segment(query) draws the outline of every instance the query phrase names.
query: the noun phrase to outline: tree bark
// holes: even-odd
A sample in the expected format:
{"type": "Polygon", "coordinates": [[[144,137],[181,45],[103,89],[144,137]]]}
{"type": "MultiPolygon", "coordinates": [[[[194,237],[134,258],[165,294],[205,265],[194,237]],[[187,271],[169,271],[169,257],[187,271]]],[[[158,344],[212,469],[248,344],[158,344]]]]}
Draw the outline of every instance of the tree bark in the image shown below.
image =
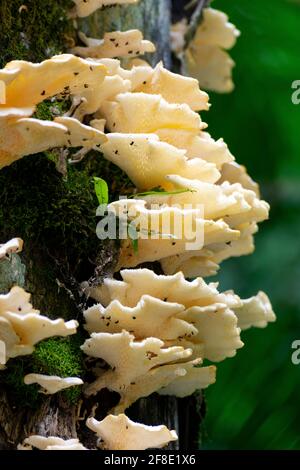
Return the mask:
{"type": "MultiPolygon", "coordinates": [[[[43,153],[25,158],[0,171],[0,243],[16,236],[23,237],[26,247],[21,255],[13,255],[9,261],[0,262],[0,292],[7,292],[14,284],[23,285],[31,292],[33,305],[49,317],[78,318],[82,320],[82,310],[86,302],[80,291],[80,282],[89,278],[92,282],[112,273],[118,254],[118,245],[113,242],[101,242],[96,238],[95,197],[90,187],[90,176],[97,175],[102,177],[110,184],[112,198],[131,185],[127,178],[109,164],[90,156],[72,172],[72,176],[65,180],[57,171],[53,162],[43,153]]],[[[14,449],[28,434],[55,435],[65,438],[79,437],[84,444],[91,448],[96,446],[95,437],[84,427],[84,420],[78,417],[90,413],[98,400],[97,418],[104,417],[116,400],[115,395],[104,391],[94,400],[85,401],[83,405],[80,399],[61,394],[49,397],[34,396],[34,403],[22,381],[23,374],[45,366],[39,353],[31,357],[10,360],[6,371],[0,373],[0,449],[14,449]]],[[[3,59],[2,64],[14,59],[39,61],[57,53],[65,52],[76,36],[73,22],[67,18],[67,9],[73,4],[68,0],[51,0],[45,5],[44,0],[2,0],[0,7],[0,55],[3,59]]],[[[169,35],[171,12],[170,0],[143,0],[138,4],[101,10],[87,18],[78,20],[78,27],[91,37],[101,37],[105,31],[137,28],[143,31],[145,38],[153,41],[157,47],[155,54],[146,59],[154,63],[162,59],[167,67],[171,66],[169,35]]],[[[178,400],[173,397],[161,397],[155,394],[139,401],[129,411],[130,416],[146,424],[165,424],[179,433],[179,443],[169,448],[194,449],[197,445],[197,436],[200,420],[196,405],[200,408],[202,401],[201,395],[188,399],[178,400]]],[[[65,348],[72,354],[74,344],[72,339],[63,342],[65,348]]],[[[84,362],[81,356],[76,359],[84,374],[84,362]]]]}

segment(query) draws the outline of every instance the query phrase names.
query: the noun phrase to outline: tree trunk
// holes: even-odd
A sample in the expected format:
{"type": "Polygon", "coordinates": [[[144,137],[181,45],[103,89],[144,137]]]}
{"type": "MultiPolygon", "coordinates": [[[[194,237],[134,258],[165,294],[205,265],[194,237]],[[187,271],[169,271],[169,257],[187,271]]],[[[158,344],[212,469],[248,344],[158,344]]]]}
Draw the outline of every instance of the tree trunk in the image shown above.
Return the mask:
{"type": "MultiPolygon", "coordinates": [[[[109,183],[111,199],[133,187],[127,177],[109,163],[94,156],[93,152],[64,178],[58,171],[55,164],[60,156],[55,151],[23,158],[0,172],[0,244],[15,236],[23,237],[25,244],[24,252],[0,263],[0,292],[7,292],[13,284],[23,285],[31,292],[33,305],[49,317],[78,318],[82,321],[82,310],[87,301],[81,294],[80,283],[88,278],[92,282],[112,273],[118,256],[118,245],[114,242],[100,242],[95,235],[96,222],[95,211],[97,204],[91,183],[91,176],[101,176],[109,183]]],[[[78,335],[66,339],[42,341],[32,356],[11,360],[0,376],[0,449],[14,448],[29,434],[55,435],[65,438],[77,437],[91,449],[96,445],[95,437],[84,427],[84,421],[77,418],[90,412],[97,400],[99,404],[96,414],[96,418],[104,417],[111,406],[115,404],[116,396],[106,391],[101,392],[97,399],[85,401],[83,406],[77,389],[49,397],[38,395],[36,388],[23,385],[23,376],[30,371],[54,374],[85,374],[84,360],[77,347],[83,342],[84,332],[80,331],[78,335]],[[49,365],[49,360],[53,355],[53,361],[49,365]]],[[[39,61],[58,53],[65,52],[76,37],[73,20],[68,19],[67,10],[74,4],[69,0],[0,0],[0,47],[1,67],[10,60],[19,59],[39,61]]],[[[78,21],[78,27],[91,37],[101,37],[104,31],[135,28],[141,29],[146,39],[151,39],[157,46],[156,54],[146,59],[154,63],[161,59],[170,68],[169,32],[171,12],[170,0],[141,0],[139,4],[100,10],[89,17],[78,21]]],[[[148,398],[140,400],[129,411],[129,415],[146,424],[165,424],[172,429],[177,429],[180,437],[179,446],[183,449],[195,449],[200,419],[197,410],[203,401],[200,395],[188,399],[178,400],[172,397],[160,397],[155,394],[148,398]]],[[[45,108],[37,108],[38,118],[45,108]]]]}

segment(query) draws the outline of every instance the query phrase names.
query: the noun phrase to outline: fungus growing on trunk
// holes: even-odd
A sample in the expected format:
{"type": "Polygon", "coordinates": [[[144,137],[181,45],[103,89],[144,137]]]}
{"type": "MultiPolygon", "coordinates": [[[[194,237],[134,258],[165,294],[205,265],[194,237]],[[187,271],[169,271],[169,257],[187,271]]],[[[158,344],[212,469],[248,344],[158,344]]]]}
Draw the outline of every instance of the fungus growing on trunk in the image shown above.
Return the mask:
{"type": "MultiPolygon", "coordinates": [[[[66,322],[60,318],[52,320],[45,316],[41,315],[38,310],[34,310],[29,302],[30,294],[26,293],[22,288],[15,286],[6,294],[0,295],[0,316],[1,326],[0,339],[5,345],[5,359],[2,364],[5,364],[9,358],[31,354],[33,352],[35,344],[44,339],[56,336],[68,336],[76,333],[78,322],[74,320],[66,322]]],[[[4,357],[3,352],[3,343],[2,345],[2,356],[4,357]]]]}
{"type": "Polygon", "coordinates": [[[73,0],[76,6],[75,7],[75,11],[77,16],[80,17],[86,17],[90,15],[96,11],[97,10],[106,6],[117,5],[124,5],[134,3],[136,3],[140,0],[73,0]]]}
{"type": "Polygon", "coordinates": [[[75,386],[82,385],[83,383],[82,379],[75,377],[66,377],[64,378],[56,376],[50,376],[41,374],[31,373],[24,376],[24,382],[26,385],[37,384],[41,386],[40,392],[46,394],[54,394],[58,392],[67,388],[75,386]]]}
{"type": "Polygon", "coordinates": [[[82,31],[78,33],[80,39],[85,45],[85,47],[77,46],[70,50],[72,53],[81,57],[99,59],[104,58],[129,57],[129,58],[154,52],[155,48],[154,44],[150,41],[144,40],[142,34],[139,30],[134,29],[123,32],[119,31],[105,33],[103,39],[96,39],[87,37],[82,31]]]}
{"type": "Polygon", "coordinates": [[[18,253],[22,251],[23,247],[23,240],[19,238],[15,238],[3,244],[0,244],[0,260],[14,253],[18,253]]]}
{"type": "Polygon", "coordinates": [[[170,441],[175,441],[179,438],[174,430],[170,431],[167,427],[162,425],[158,426],[149,426],[134,422],[128,418],[125,414],[120,414],[117,416],[109,415],[100,422],[90,416],[86,423],[87,427],[97,434],[99,447],[103,449],[116,450],[144,450],[150,448],[160,448],[165,447],[170,441]]]}
{"type": "Polygon", "coordinates": [[[61,438],[52,436],[46,437],[38,435],[32,435],[24,439],[23,443],[18,445],[18,450],[32,450],[33,447],[39,450],[67,450],[65,451],[72,450],[88,450],[80,443],[78,439],[69,439],[65,440],[61,438]]]}

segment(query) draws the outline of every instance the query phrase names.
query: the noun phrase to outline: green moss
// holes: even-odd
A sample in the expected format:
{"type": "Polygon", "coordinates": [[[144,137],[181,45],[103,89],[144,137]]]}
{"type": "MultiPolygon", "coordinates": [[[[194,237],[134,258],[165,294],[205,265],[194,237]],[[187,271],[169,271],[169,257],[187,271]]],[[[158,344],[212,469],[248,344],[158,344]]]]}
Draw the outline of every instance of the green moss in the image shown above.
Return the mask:
{"type": "Polygon", "coordinates": [[[27,60],[38,62],[43,60],[47,57],[63,52],[63,48],[66,43],[67,38],[74,35],[72,24],[67,18],[67,11],[74,3],[70,0],[50,0],[46,2],[43,0],[10,0],[1,0],[0,5],[0,16],[1,20],[0,39],[0,66],[2,67],[9,61],[18,59],[27,60]]]}
{"type": "Polygon", "coordinates": [[[56,116],[60,116],[66,112],[69,108],[70,104],[70,100],[64,99],[65,100],[52,99],[50,100],[46,100],[42,102],[37,105],[36,110],[33,116],[34,117],[41,120],[48,120],[52,121],[56,116]]]}
{"type": "Polygon", "coordinates": [[[5,370],[0,373],[0,384],[4,384],[9,387],[9,396],[12,406],[29,406],[32,408],[36,408],[42,403],[42,395],[38,391],[39,387],[36,385],[29,386],[25,385],[23,379],[26,374],[32,372],[29,359],[28,357],[21,357],[9,361],[5,370]]]}
{"type": "MultiPolygon", "coordinates": [[[[31,373],[36,373],[48,375],[56,375],[62,377],[83,377],[85,370],[82,353],[80,347],[84,340],[82,334],[78,334],[65,338],[52,338],[42,341],[36,345],[34,352],[31,356],[21,357],[10,360],[7,365],[7,369],[1,372],[0,378],[0,382],[9,387],[10,391],[10,399],[13,405],[22,406],[28,406],[35,408],[39,406],[43,399],[43,395],[38,392],[40,388],[37,384],[29,385],[25,385],[23,379],[26,374],[31,373]]],[[[81,392],[81,386],[76,386],[61,392],[64,398],[71,404],[75,404],[79,399],[81,392]]]]}
{"type": "MultiPolygon", "coordinates": [[[[99,240],[96,235],[96,210],[98,203],[94,190],[93,177],[99,176],[108,182],[110,201],[118,198],[120,194],[132,193],[133,187],[127,176],[115,166],[104,159],[100,153],[90,152],[81,163],[67,166],[67,173],[65,177],[55,169],[58,158],[55,150],[23,158],[0,172],[0,241],[17,236],[22,237],[25,243],[22,259],[26,266],[26,289],[32,293],[34,307],[40,309],[41,313],[53,318],[62,317],[67,320],[78,316],[78,306],[82,300],[78,296],[78,288],[80,281],[88,279],[101,264],[116,255],[117,249],[108,242],[99,240]]],[[[11,60],[20,59],[36,62],[66,50],[66,36],[74,36],[73,28],[66,15],[66,9],[74,5],[71,0],[0,0],[0,68],[11,60]],[[26,8],[19,9],[24,4],[26,8]]],[[[0,381],[9,386],[9,394],[15,405],[37,407],[43,399],[36,386],[26,386],[23,382],[24,374],[32,372],[69,376],[82,376],[84,369],[80,347],[83,341],[80,333],[71,337],[62,339],[49,339],[39,343],[31,356],[10,360],[6,371],[1,372],[0,381]]],[[[51,120],[57,115],[63,114],[70,106],[69,100],[46,100],[37,106],[34,117],[44,120],[51,120]]],[[[70,403],[76,402],[81,392],[80,386],[62,392],[70,403]]]]}
{"type": "MultiPolygon", "coordinates": [[[[62,377],[82,377],[84,372],[83,357],[80,348],[80,346],[83,342],[82,336],[78,334],[67,338],[51,338],[41,342],[37,345],[32,357],[32,366],[33,372],[42,374],[55,375],[62,377]]],[[[79,398],[81,391],[81,386],[76,386],[62,392],[66,399],[71,403],[75,403],[79,398]]]]}

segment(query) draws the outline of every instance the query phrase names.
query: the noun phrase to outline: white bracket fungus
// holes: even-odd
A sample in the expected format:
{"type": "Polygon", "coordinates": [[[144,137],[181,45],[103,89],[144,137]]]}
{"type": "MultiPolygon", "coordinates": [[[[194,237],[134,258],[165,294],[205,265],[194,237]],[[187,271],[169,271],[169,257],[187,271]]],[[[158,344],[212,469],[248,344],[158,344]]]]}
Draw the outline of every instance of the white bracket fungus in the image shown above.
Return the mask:
{"type": "Polygon", "coordinates": [[[229,23],[227,15],[220,11],[211,8],[203,9],[203,19],[197,29],[195,36],[189,44],[187,48],[182,55],[184,72],[199,80],[200,87],[211,90],[223,93],[230,92],[234,87],[231,76],[234,62],[225,50],[230,49],[235,45],[236,40],[240,33],[233,24],[229,23]]]}
{"type": "Polygon", "coordinates": [[[196,391],[200,389],[205,389],[216,381],[216,366],[200,367],[196,367],[192,364],[187,370],[187,374],[183,376],[179,376],[172,382],[158,391],[159,395],[170,395],[175,396],[181,398],[192,395],[196,391]]]}
{"type": "Polygon", "coordinates": [[[178,272],[172,276],[159,275],[151,270],[145,269],[125,269],[120,272],[123,281],[116,280],[111,278],[104,279],[104,284],[100,287],[92,289],[90,293],[92,297],[106,306],[113,300],[117,300],[124,305],[134,307],[143,295],[152,296],[165,301],[182,304],[187,308],[193,306],[204,306],[216,303],[226,303],[230,309],[240,305],[239,297],[231,292],[219,293],[217,289],[218,283],[207,283],[200,277],[191,281],[186,280],[182,273],[178,272]]]}
{"type": "Polygon", "coordinates": [[[90,308],[85,312],[86,328],[89,331],[114,333],[125,329],[133,334],[138,339],[154,336],[165,341],[169,345],[179,345],[193,350],[193,358],[201,357],[214,361],[220,361],[228,357],[232,357],[236,354],[236,350],[243,346],[240,336],[240,330],[236,314],[232,309],[241,307],[242,303],[239,297],[230,292],[219,293],[215,284],[207,284],[200,278],[187,282],[181,272],[171,276],[158,275],[148,269],[122,270],[121,275],[124,281],[119,281],[112,279],[106,279],[103,286],[92,290],[90,294],[107,305],[106,309],[99,304],[90,308]],[[178,320],[185,320],[179,324],[178,320]]]}
{"type": "Polygon", "coordinates": [[[99,374],[98,378],[86,387],[85,392],[87,396],[95,394],[105,387],[120,394],[120,403],[114,408],[114,413],[122,412],[139,398],[147,396],[174,381],[177,377],[186,375],[189,368],[193,365],[199,364],[200,359],[189,362],[185,361],[192,355],[192,350],[174,346],[165,348],[162,341],[156,338],[147,338],[142,341],[135,341],[133,336],[126,331],[120,333],[111,334],[107,333],[92,333],[91,338],[85,341],[81,348],[87,355],[105,360],[112,368],[99,374]]]}
{"type": "Polygon", "coordinates": [[[22,288],[15,286],[6,294],[0,295],[0,318],[2,326],[1,329],[0,339],[5,342],[6,348],[6,355],[5,362],[10,358],[33,353],[35,344],[44,339],[54,336],[67,336],[76,333],[78,322],[74,320],[66,322],[62,319],[58,319],[52,320],[45,316],[41,315],[38,310],[34,310],[29,302],[30,294],[26,293],[22,288]]]}
{"type": "Polygon", "coordinates": [[[29,373],[24,378],[24,382],[26,385],[37,384],[41,385],[41,393],[48,394],[54,394],[69,387],[81,385],[84,383],[80,378],[74,377],[68,377],[64,378],[57,376],[50,376],[39,374],[33,373],[29,373]]]}
{"type": "Polygon", "coordinates": [[[164,340],[175,340],[179,337],[185,338],[197,334],[197,329],[191,324],[179,318],[180,314],[183,314],[185,306],[175,303],[165,302],[159,299],[147,295],[143,295],[135,307],[127,307],[123,305],[117,300],[113,300],[106,309],[99,304],[94,306],[85,311],[84,315],[86,322],[86,328],[89,333],[94,332],[103,332],[116,333],[125,330],[130,331],[137,339],[141,339],[149,337],[155,337],[164,340]]]}
{"type": "Polygon", "coordinates": [[[61,94],[80,95],[84,100],[84,106],[85,112],[95,112],[93,101],[90,97],[88,89],[92,89],[94,94],[100,89],[106,74],[106,67],[94,61],[89,61],[67,54],[59,55],[38,64],[22,61],[13,61],[7,64],[5,68],[0,71],[0,79],[6,84],[6,102],[0,106],[0,169],[25,155],[37,153],[54,147],[71,146],[83,146],[89,148],[98,148],[106,139],[103,133],[88,126],[83,125],[75,119],[69,118],[57,118],[53,121],[47,121],[30,118],[34,111],[37,104],[48,98],[61,94]]]}
{"type": "Polygon", "coordinates": [[[154,44],[150,41],[143,39],[143,35],[139,30],[133,29],[124,32],[118,31],[105,33],[103,39],[96,39],[87,37],[84,33],[79,32],[79,37],[86,47],[82,47],[78,46],[73,48],[71,52],[76,55],[86,58],[94,58],[98,59],[100,58],[133,57],[154,52],[155,48],[154,44]]]}
{"type": "Polygon", "coordinates": [[[118,5],[137,3],[138,0],[73,0],[76,6],[76,13],[78,17],[85,17],[90,15],[93,13],[97,10],[105,6],[118,5]]]}
{"type": "Polygon", "coordinates": [[[18,445],[18,450],[30,450],[34,447],[40,450],[88,450],[80,443],[78,439],[71,439],[65,440],[61,438],[52,436],[46,437],[38,435],[31,435],[24,440],[23,443],[18,445]]]}
{"type": "Polygon", "coordinates": [[[120,167],[130,178],[138,189],[144,190],[159,186],[165,189],[169,189],[173,185],[165,177],[172,172],[187,178],[194,178],[211,183],[215,183],[220,178],[220,174],[215,165],[199,158],[189,159],[186,156],[186,152],[164,142],[159,141],[158,135],[152,134],[129,134],[111,133],[106,135],[108,141],[101,146],[101,150],[106,158],[120,167]]]}
{"type": "Polygon", "coordinates": [[[242,300],[242,305],[234,309],[236,315],[237,315],[239,328],[240,327],[243,331],[251,327],[257,327],[262,328],[266,327],[269,322],[273,322],[277,319],[273,311],[272,306],[268,297],[265,293],[260,291],[256,296],[251,297],[247,299],[242,300]]]}
{"type": "Polygon", "coordinates": [[[8,256],[13,253],[18,253],[22,251],[23,247],[23,240],[19,238],[15,238],[13,239],[12,239],[6,243],[2,244],[0,244],[0,260],[8,256]]]}
{"type": "Polygon", "coordinates": [[[179,104],[169,103],[159,95],[140,93],[122,93],[116,96],[113,101],[104,102],[100,109],[101,115],[106,119],[108,129],[112,132],[135,133],[155,133],[158,129],[170,128],[179,130],[184,129],[192,132],[196,135],[202,127],[207,125],[202,123],[199,115],[190,109],[187,104],[179,104]]]}
{"type": "Polygon", "coordinates": [[[86,423],[87,427],[96,433],[99,438],[99,446],[104,449],[113,450],[144,450],[150,448],[161,448],[166,446],[170,442],[179,439],[175,431],[170,431],[167,427],[162,425],[158,426],[149,426],[134,422],[125,415],[120,413],[119,416],[109,415],[100,422],[90,416],[86,423]]]}
{"type": "Polygon", "coordinates": [[[200,90],[199,85],[197,80],[190,77],[183,76],[172,72],[165,68],[164,67],[162,62],[159,62],[153,69],[149,66],[134,66],[131,71],[133,75],[138,74],[140,69],[145,70],[145,75],[144,80],[139,80],[139,85],[134,87],[134,80],[133,82],[132,91],[137,92],[144,92],[144,93],[161,95],[168,103],[186,104],[194,111],[209,110],[208,96],[206,92],[200,90]]]}
{"type": "Polygon", "coordinates": [[[193,242],[198,244],[200,250],[206,244],[227,242],[239,238],[239,231],[231,229],[224,221],[220,220],[215,221],[203,219],[202,211],[199,209],[181,209],[178,207],[173,207],[166,204],[157,209],[147,209],[145,200],[139,199],[124,199],[109,204],[108,209],[111,213],[121,218],[126,213],[129,221],[135,228],[139,245],[138,253],[134,251],[130,238],[123,240],[119,261],[118,268],[127,267],[133,267],[143,262],[160,260],[162,255],[165,257],[187,253],[195,253],[194,250],[187,252],[187,244],[193,242]],[[163,220],[170,220],[170,226],[167,234],[163,220]],[[156,235],[149,238],[149,233],[156,235]],[[180,226],[174,222],[180,221],[180,226]],[[199,235],[204,233],[204,239],[199,235]]]}

